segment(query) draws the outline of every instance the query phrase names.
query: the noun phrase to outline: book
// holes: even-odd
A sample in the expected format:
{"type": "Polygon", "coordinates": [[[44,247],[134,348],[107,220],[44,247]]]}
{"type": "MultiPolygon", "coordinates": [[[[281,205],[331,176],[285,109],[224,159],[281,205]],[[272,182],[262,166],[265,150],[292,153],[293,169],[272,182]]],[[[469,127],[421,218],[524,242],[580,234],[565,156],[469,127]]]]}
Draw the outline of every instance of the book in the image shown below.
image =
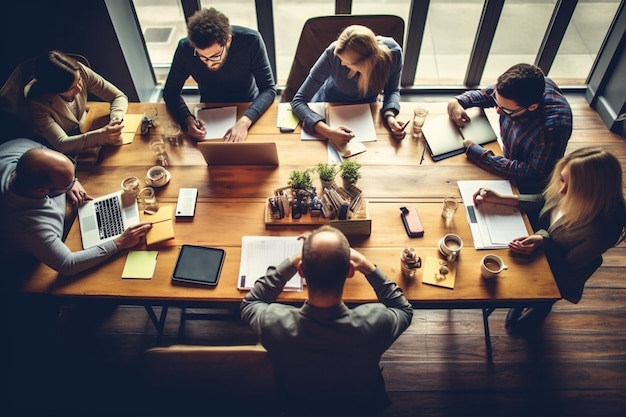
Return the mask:
{"type": "Polygon", "coordinates": [[[457,126],[448,116],[448,114],[427,118],[422,129],[424,137],[427,143],[431,156],[435,162],[453,156],[464,153],[465,149],[463,145],[463,139],[471,139],[476,143],[481,145],[498,140],[497,136],[490,123],[483,109],[476,107],[465,109],[471,121],[462,127],[457,126]]]}
{"type": "Polygon", "coordinates": [[[152,222],[152,227],[146,235],[146,244],[149,246],[174,238],[173,217],[173,213],[174,205],[164,205],[166,206],[161,206],[157,212],[153,214],[146,214],[144,211],[140,212],[140,222],[152,222]]]}
{"type": "MultiPolygon", "coordinates": [[[[286,259],[301,251],[302,249],[303,240],[297,238],[297,236],[243,236],[238,284],[237,288],[247,290],[251,289],[258,278],[265,276],[268,266],[276,266],[286,259]]],[[[285,284],[284,291],[302,291],[303,286],[302,277],[297,273],[285,284]]]]}

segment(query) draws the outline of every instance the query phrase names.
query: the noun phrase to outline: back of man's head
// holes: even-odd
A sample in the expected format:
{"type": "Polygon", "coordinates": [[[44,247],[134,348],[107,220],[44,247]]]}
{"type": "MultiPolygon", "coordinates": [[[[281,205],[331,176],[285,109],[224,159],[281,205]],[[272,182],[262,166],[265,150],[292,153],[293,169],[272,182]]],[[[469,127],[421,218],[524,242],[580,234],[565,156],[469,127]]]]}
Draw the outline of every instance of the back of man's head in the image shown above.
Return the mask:
{"type": "Polygon", "coordinates": [[[205,49],[217,43],[222,46],[226,44],[231,33],[231,29],[228,17],[214,8],[204,8],[194,13],[189,19],[187,25],[188,39],[194,46],[201,49],[205,49]]]}
{"type": "Polygon", "coordinates": [[[346,279],[349,271],[350,263],[350,246],[348,241],[341,231],[329,226],[322,226],[311,233],[311,235],[304,241],[302,252],[302,270],[306,279],[310,291],[325,293],[341,294],[346,279]]]}
{"type": "Polygon", "coordinates": [[[539,67],[529,64],[521,63],[513,66],[499,76],[496,85],[496,89],[501,96],[514,101],[521,106],[525,107],[542,102],[545,86],[544,73],[539,67]]]}

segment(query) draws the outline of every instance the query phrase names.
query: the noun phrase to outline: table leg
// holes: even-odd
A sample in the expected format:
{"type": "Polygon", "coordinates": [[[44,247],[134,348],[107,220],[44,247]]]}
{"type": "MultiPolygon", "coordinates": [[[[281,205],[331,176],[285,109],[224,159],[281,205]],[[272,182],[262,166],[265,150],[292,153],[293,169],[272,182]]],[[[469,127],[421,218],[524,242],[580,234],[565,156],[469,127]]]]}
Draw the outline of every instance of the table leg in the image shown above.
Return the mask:
{"type": "Polygon", "coordinates": [[[162,339],[163,331],[168,310],[168,306],[162,306],[161,312],[159,318],[157,318],[152,307],[147,305],[146,304],[145,308],[151,320],[157,331],[157,345],[160,345],[162,339]]]}
{"type": "Polygon", "coordinates": [[[483,322],[484,328],[485,340],[487,359],[490,363],[492,360],[492,349],[490,337],[489,324],[488,319],[491,314],[496,308],[482,308],[483,316],[483,322]]]}

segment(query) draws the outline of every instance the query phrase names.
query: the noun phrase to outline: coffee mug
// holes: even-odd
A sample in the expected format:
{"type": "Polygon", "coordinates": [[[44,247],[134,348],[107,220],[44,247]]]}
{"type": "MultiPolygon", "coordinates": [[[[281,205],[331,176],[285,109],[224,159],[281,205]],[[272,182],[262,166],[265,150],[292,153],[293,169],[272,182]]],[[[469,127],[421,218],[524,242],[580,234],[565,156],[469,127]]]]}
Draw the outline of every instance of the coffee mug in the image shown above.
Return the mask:
{"type": "Polygon", "coordinates": [[[463,246],[463,241],[459,235],[453,234],[447,234],[439,240],[438,247],[441,254],[446,257],[447,260],[451,262],[456,261],[461,250],[463,246]]]}
{"type": "Polygon", "coordinates": [[[502,271],[508,269],[503,260],[497,255],[490,254],[483,257],[481,261],[480,266],[481,274],[484,278],[489,279],[497,277],[502,271]]]}
{"type": "Polygon", "coordinates": [[[152,166],[147,172],[146,176],[145,181],[148,186],[157,187],[161,187],[167,184],[170,178],[170,174],[164,167],[160,166],[152,166]]]}
{"type": "Polygon", "coordinates": [[[131,176],[123,179],[121,183],[121,187],[125,195],[134,196],[138,194],[140,187],[140,182],[138,178],[133,176],[131,176]]]}

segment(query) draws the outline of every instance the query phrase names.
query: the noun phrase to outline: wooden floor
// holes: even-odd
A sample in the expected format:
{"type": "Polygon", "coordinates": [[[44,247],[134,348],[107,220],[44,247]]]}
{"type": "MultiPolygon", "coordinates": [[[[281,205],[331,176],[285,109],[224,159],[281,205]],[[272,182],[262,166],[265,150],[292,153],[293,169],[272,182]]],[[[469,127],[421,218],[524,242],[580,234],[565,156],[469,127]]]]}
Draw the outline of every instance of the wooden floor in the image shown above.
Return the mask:
{"type": "MultiPolygon", "coordinates": [[[[505,310],[496,310],[490,318],[493,362],[486,361],[481,311],[475,310],[416,310],[411,326],[384,355],[381,362],[392,403],[383,416],[570,416],[626,416],[626,244],[606,252],[603,264],[588,284],[581,302],[577,306],[564,301],[558,302],[538,334],[526,337],[511,337],[504,329],[505,310]]],[[[209,404],[194,413],[181,403],[179,413],[155,409],[156,399],[168,393],[148,392],[137,371],[138,359],[142,352],[156,343],[156,332],[143,307],[113,306],[108,304],[67,306],[58,318],[56,308],[45,308],[44,300],[2,298],[3,314],[3,395],[1,403],[9,412],[4,416],[61,414],[101,415],[231,415],[224,409],[212,409],[209,404]]],[[[168,315],[163,344],[256,344],[256,339],[246,326],[238,322],[189,321],[181,339],[178,334],[180,310],[173,308],[168,315]]],[[[604,147],[617,154],[626,169],[626,144],[622,138],[609,132],[582,97],[569,97],[574,113],[574,132],[567,151],[592,144],[604,147]]]]}

